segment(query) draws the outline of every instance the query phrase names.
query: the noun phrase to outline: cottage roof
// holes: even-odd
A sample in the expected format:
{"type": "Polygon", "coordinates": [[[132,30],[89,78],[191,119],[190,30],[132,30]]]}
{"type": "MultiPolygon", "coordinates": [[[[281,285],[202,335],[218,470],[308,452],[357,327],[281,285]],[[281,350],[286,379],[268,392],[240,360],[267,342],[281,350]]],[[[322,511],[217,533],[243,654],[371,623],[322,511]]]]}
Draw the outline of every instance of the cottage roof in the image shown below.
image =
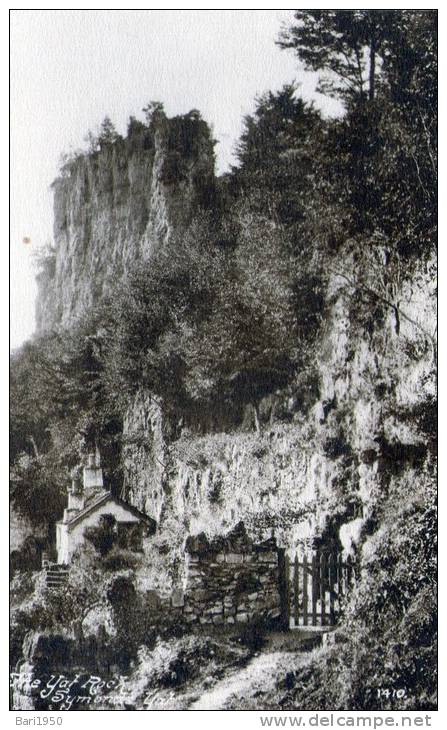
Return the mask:
{"type": "Polygon", "coordinates": [[[98,497],[92,500],[80,511],[72,517],[72,519],[67,522],[68,529],[70,529],[76,525],[93,512],[104,505],[108,502],[113,502],[119,505],[131,514],[149,526],[155,532],[156,523],[155,520],[137,509],[120,498],[114,495],[110,491],[102,494],[98,497]]]}

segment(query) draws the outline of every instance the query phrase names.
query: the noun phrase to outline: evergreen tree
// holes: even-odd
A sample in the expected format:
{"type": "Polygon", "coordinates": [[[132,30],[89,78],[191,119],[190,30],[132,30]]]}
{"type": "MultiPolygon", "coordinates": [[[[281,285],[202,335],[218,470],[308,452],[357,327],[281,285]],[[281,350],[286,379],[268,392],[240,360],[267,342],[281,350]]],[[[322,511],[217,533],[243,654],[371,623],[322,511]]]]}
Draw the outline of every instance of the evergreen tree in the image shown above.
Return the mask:
{"type": "Polygon", "coordinates": [[[115,128],[109,116],[106,116],[102,122],[99,129],[97,140],[99,145],[111,145],[115,143],[120,137],[115,128]]]}
{"type": "Polygon", "coordinates": [[[393,35],[393,27],[401,16],[401,11],[367,10],[296,10],[295,15],[296,23],[281,32],[278,42],[280,47],[293,49],[308,70],[322,71],[330,76],[320,77],[318,88],[322,93],[339,96],[347,102],[374,100],[376,93],[376,84],[381,74],[381,65],[385,39],[393,35]]]}

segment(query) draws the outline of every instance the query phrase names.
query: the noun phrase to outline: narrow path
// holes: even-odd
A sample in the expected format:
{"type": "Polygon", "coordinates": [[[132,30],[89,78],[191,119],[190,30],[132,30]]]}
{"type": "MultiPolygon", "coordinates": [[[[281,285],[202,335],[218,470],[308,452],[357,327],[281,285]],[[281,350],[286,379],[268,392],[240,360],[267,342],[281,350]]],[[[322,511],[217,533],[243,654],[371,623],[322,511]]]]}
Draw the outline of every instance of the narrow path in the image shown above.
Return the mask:
{"type": "Polygon", "coordinates": [[[246,667],[222,679],[212,688],[204,692],[201,697],[189,706],[188,710],[218,710],[223,709],[227,700],[233,695],[241,696],[261,690],[265,690],[267,682],[275,677],[279,662],[284,666],[284,652],[268,652],[253,658],[246,667]]]}
{"type": "Polygon", "coordinates": [[[321,632],[302,629],[297,631],[283,632],[273,632],[269,634],[267,645],[259,656],[255,656],[243,669],[239,669],[223,678],[215,685],[207,690],[187,708],[191,710],[215,710],[226,709],[226,704],[232,697],[256,701],[256,699],[274,688],[277,680],[282,675],[286,674],[292,662],[294,669],[309,662],[309,651],[318,647],[321,643],[321,632]]]}

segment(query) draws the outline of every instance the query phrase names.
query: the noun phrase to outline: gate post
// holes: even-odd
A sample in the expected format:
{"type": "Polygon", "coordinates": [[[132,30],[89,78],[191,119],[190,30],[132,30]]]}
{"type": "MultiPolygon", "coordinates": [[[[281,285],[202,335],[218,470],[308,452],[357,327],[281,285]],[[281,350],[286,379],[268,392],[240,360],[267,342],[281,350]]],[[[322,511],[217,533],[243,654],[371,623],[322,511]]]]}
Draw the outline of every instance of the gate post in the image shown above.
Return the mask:
{"type": "Polygon", "coordinates": [[[290,597],[289,574],[289,561],[284,548],[278,548],[278,585],[280,597],[280,625],[282,630],[288,631],[290,627],[290,597]]]}

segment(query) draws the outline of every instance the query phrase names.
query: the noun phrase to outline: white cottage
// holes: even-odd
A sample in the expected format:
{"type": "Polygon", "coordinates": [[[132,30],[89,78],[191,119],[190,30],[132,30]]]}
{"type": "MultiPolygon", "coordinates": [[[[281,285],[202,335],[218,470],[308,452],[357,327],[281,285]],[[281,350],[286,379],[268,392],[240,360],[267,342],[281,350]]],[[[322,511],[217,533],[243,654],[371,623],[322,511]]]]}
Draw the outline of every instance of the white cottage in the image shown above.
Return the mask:
{"type": "Polygon", "coordinates": [[[83,483],[75,476],[68,491],[68,504],[64,512],[63,520],[56,524],[56,537],[57,559],[58,564],[68,564],[76,548],[83,543],[86,528],[99,526],[104,519],[112,518],[118,529],[129,528],[140,525],[147,534],[154,534],[156,525],[155,521],[110,492],[104,489],[102,468],[101,468],[99,452],[89,455],[87,464],[83,469],[83,483]]]}

